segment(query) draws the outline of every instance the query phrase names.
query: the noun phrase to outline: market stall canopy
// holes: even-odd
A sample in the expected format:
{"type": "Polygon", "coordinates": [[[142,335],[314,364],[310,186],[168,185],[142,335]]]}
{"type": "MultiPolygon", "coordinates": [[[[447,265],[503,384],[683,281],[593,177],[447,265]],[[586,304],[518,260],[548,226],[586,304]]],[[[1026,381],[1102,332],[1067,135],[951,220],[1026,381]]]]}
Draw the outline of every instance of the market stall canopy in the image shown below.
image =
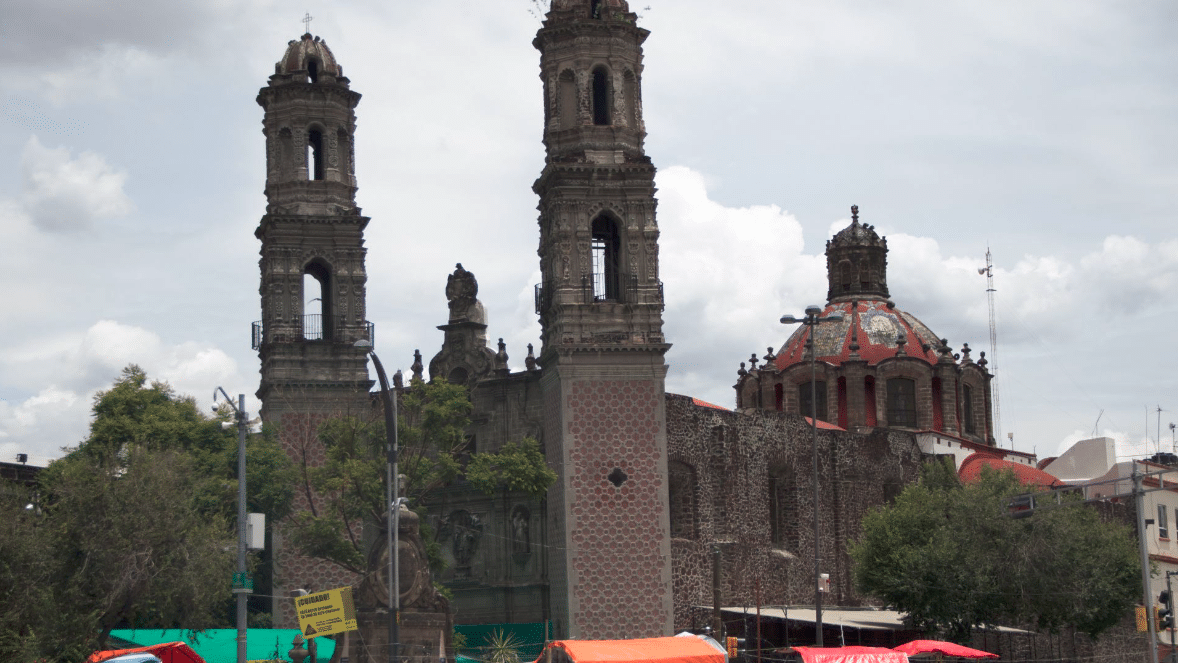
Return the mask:
{"type": "Polygon", "coordinates": [[[908,657],[905,653],[886,648],[857,646],[830,648],[794,647],[795,651],[800,654],[804,663],[908,663],[908,657]]]}
{"type": "Polygon", "coordinates": [[[548,643],[536,663],[624,663],[637,662],[668,663],[726,663],[725,655],[706,642],[697,638],[677,637],[622,640],[565,640],[548,643]]]}
{"type": "Polygon", "coordinates": [[[925,654],[930,655],[938,654],[955,657],[970,658],[999,658],[998,655],[949,642],[930,640],[915,640],[894,648],[894,650],[913,656],[925,654]]]}
{"type": "Polygon", "coordinates": [[[150,653],[157,657],[164,663],[206,663],[203,659],[185,643],[177,641],[130,649],[95,652],[88,657],[85,663],[102,663],[128,654],[143,653],[150,653]]]}

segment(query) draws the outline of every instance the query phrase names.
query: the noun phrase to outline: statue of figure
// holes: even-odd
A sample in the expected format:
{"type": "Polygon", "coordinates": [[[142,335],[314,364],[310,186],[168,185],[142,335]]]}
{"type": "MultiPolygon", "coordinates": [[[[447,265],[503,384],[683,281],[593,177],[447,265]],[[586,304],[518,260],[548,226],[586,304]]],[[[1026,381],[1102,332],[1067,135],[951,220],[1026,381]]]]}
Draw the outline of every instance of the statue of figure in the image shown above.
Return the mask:
{"type": "Polygon", "coordinates": [[[466,270],[458,263],[454,272],[448,277],[445,291],[449,306],[454,318],[453,312],[464,313],[476,301],[478,288],[474,274],[466,270]]]}
{"type": "Polygon", "coordinates": [[[512,552],[516,554],[525,554],[530,552],[530,513],[526,506],[522,505],[518,505],[513,508],[511,519],[512,533],[512,552]]]}

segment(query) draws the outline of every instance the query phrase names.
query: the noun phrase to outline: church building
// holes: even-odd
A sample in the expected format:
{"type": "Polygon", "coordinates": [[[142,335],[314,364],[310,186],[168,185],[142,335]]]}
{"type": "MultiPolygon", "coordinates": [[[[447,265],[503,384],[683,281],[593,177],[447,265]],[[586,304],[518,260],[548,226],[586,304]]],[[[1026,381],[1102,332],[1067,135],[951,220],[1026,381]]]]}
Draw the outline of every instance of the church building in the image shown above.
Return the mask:
{"type": "MultiPolygon", "coordinates": [[[[528,436],[538,439],[557,481],[542,499],[504,492],[490,497],[460,482],[425,506],[448,565],[444,576],[457,624],[548,622],[550,639],[651,638],[706,624],[697,607],[713,602],[712,561],[721,554],[721,600],[729,605],[812,604],[815,584],[812,523],[819,508],[821,565],[832,581],[827,603],[851,607],[864,602],[853,590],[846,547],[865,512],[897,495],[928,456],[994,451],[989,372],[965,345],[958,355],[913,315],[896,308],[887,286],[887,243],[853,211],[852,223],[828,242],[827,316],[841,312],[842,321],[794,331],[788,340],[766,339],[771,348],[760,365],[756,355],[738,370],[733,410],[664,391],[677,321],[664,330],[664,284],[660,278],[655,166],[644,150],[643,43],[648,36],[624,0],[554,0],[533,42],[539,53],[546,155],[532,188],[538,197],[540,283],[535,284],[535,305],[543,335],[515,371],[502,340],[491,348],[475,275],[459,263],[443,289],[450,308],[439,338],[422,329],[422,347],[441,341],[426,370],[419,352],[412,370],[425,379],[444,378],[470,387],[472,451],[491,451],[528,436]],[[818,419],[819,495],[812,490],[814,459],[809,415],[818,419]]],[[[259,225],[262,316],[252,336],[261,361],[262,416],[277,425],[284,447],[299,462],[323,462],[314,428],[328,416],[372,410],[365,352],[353,343],[373,338],[365,304],[365,218],[355,203],[356,93],[324,41],[307,33],[291,43],[260,94],[267,160],[267,209],[259,225]]],[[[321,590],[357,581],[330,566],[297,555],[276,536],[276,595],[297,588],[321,590]]],[[[1014,462],[1031,465],[1031,456],[1005,451],[1014,462]]],[[[293,615],[278,610],[275,625],[289,625],[293,615]]]]}

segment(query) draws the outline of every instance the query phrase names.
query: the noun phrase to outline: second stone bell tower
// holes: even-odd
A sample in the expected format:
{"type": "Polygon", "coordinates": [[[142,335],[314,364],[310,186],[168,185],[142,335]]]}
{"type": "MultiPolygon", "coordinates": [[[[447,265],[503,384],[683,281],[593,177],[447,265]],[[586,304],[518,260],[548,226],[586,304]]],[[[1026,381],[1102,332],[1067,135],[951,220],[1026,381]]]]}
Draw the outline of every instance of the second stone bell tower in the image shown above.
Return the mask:
{"type": "MultiPolygon", "coordinates": [[[[355,109],[359,99],[325,41],[306,33],[290,43],[256,102],[264,109],[263,130],[266,141],[266,212],[254,233],[261,242],[260,281],[262,320],[253,324],[253,345],[261,359],[261,382],[257,394],[262,402],[262,419],[277,426],[282,445],[297,464],[317,465],[323,461],[323,449],[317,438],[317,426],[328,417],[367,410],[370,385],[365,352],[352,346],[358,339],[372,340],[372,325],[365,320],[365,253],[363,232],[369,220],[357,207],[354,151],[355,109]]],[[[322,590],[353,583],[331,564],[299,556],[275,536],[275,594],[281,596],[289,589],[322,590]]],[[[275,625],[291,625],[290,601],[275,600],[275,625]]],[[[296,509],[309,507],[303,492],[297,490],[296,509]]]]}
{"type": "Polygon", "coordinates": [[[667,344],[662,331],[663,288],[659,278],[654,167],[645,153],[641,96],[642,44],[648,35],[624,0],[554,0],[533,44],[540,51],[545,110],[546,163],[533,188],[539,196],[540,257],[542,280],[536,291],[536,308],[541,320],[545,452],[559,479],[549,491],[550,576],[555,637],[581,639],[632,638],[671,635],[673,622],[664,387],[667,344]]]}

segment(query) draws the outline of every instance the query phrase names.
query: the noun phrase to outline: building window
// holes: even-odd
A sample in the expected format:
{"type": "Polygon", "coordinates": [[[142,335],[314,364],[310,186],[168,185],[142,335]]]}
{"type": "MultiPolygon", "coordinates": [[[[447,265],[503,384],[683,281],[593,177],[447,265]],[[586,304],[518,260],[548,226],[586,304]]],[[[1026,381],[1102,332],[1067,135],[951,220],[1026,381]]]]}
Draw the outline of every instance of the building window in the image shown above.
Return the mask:
{"type": "Polygon", "coordinates": [[[887,381],[887,399],[888,425],[894,427],[916,428],[917,424],[915,390],[915,380],[907,378],[894,378],[887,381]]]}
{"type": "Polygon", "coordinates": [[[1167,514],[1167,508],[1165,505],[1159,504],[1157,508],[1158,510],[1158,534],[1159,538],[1167,539],[1169,538],[1167,514]]]}
{"type": "Polygon", "coordinates": [[[610,89],[608,72],[603,68],[593,70],[592,91],[593,124],[598,125],[611,125],[610,110],[610,89]]]}
{"type": "Polygon", "coordinates": [[[967,385],[963,385],[962,392],[962,400],[963,398],[962,408],[964,428],[966,433],[974,434],[976,431],[973,407],[973,397],[972,388],[967,385]]]}
{"type": "Polygon", "coordinates": [[[774,393],[775,409],[781,412],[784,408],[784,390],[782,384],[779,383],[774,386],[774,393]]]}
{"type": "Polygon", "coordinates": [[[319,69],[319,63],[314,59],[310,59],[307,61],[308,81],[310,83],[316,83],[318,79],[319,69]]]}
{"type": "Polygon", "coordinates": [[[308,132],[308,140],[307,147],[308,151],[307,160],[307,164],[309,179],[318,181],[324,179],[324,161],[325,163],[322,134],[319,130],[313,129],[308,132]]]}
{"type": "Polygon", "coordinates": [[[616,224],[610,218],[599,217],[593,221],[591,242],[592,266],[592,284],[594,301],[617,301],[619,285],[618,270],[620,241],[616,224]]]}
{"type": "Polygon", "coordinates": [[[812,407],[811,398],[812,393],[810,382],[801,383],[798,387],[798,393],[799,411],[803,416],[815,418],[815,411],[817,420],[828,421],[827,414],[827,404],[826,381],[816,381],[814,384],[814,394],[817,404],[816,408],[812,407]]]}

